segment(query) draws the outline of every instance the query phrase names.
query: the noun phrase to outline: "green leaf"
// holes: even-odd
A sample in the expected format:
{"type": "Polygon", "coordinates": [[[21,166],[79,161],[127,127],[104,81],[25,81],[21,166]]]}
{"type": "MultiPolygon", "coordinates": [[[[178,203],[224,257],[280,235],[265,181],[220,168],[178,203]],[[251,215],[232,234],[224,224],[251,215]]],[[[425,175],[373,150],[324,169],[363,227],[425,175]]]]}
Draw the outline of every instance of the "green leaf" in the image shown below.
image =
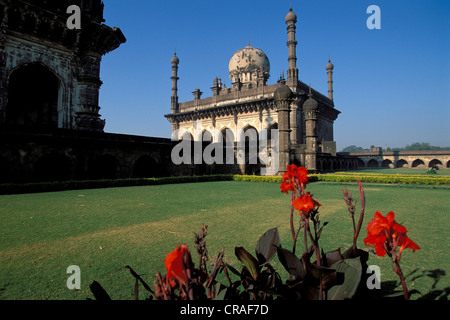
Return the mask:
{"type": "Polygon", "coordinates": [[[264,233],[259,240],[255,249],[258,260],[261,265],[263,265],[271,261],[271,260],[277,252],[277,249],[280,245],[280,240],[278,230],[277,228],[273,228],[264,233]]]}
{"type": "Polygon", "coordinates": [[[328,251],[325,255],[324,254],[322,259],[325,263],[326,261],[326,266],[330,266],[339,261],[343,260],[344,258],[342,254],[341,255],[340,247],[339,249],[329,252],[328,251]]]}
{"type": "Polygon", "coordinates": [[[302,263],[298,257],[290,251],[280,247],[277,248],[278,257],[280,261],[288,273],[293,276],[301,279],[305,277],[306,273],[306,271],[302,263]]]}
{"type": "Polygon", "coordinates": [[[327,300],[338,300],[351,299],[356,292],[361,280],[362,271],[362,267],[359,257],[354,258],[340,261],[330,266],[340,273],[344,273],[344,281],[341,285],[336,285],[330,288],[327,293],[327,300]]]}
{"type": "Polygon", "coordinates": [[[212,299],[215,300],[224,300],[227,292],[227,287],[219,283],[216,283],[215,288],[216,296],[212,299]]]}
{"type": "Polygon", "coordinates": [[[308,263],[307,268],[309,272],[312,276],[318,280],[320,280],[324,286],[327,286],[331,284],[336,283],[338,277],[335,269],[321,266],[319,266],[315,264],[308,263]]]}
{"type": "Polygon", "coordinates": [[[245,268],[249,271],[253,279],[255,280],[258,278],[259,272],[259,264],[257,260],[245,249],[242,247],[236,247],[235,250],[235,254],[238,259],[243,263],[245,268]]]}

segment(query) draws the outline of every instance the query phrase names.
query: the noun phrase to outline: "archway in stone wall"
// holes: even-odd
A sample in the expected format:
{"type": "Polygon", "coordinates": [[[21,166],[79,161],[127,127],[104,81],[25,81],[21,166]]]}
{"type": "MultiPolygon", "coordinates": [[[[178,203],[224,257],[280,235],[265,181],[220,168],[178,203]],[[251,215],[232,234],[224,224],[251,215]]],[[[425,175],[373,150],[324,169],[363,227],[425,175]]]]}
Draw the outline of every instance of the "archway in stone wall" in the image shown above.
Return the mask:
{"type": "Polygon", "coordinates": [[[245,166],[245,174],[251,175],[255,175],[259,174],[260,170],[260,165],[258,156],[259,144],[259,134],[255,127],[250,126],[246,126],[242,132],[242,136],[240,137],[240,141],[243,141],[245,149],[244,148],[245,166]]]}
{"type": "Polygon", "coordinates": [[[425,167],[425,165],[424,161],[420,159],[417,159],[413,161],[411,165],[412,168],[418,168],[425,167]]]}
{"type": "Polygon", "coordinates": [[[61,181],[66,181],[71,179],[71,162],[66,156],[56,153],[50,153],[52,154],[47,154],[39,158],[36,162],[33,167],[33,181],[38,182],[61,181]]]}
{"type": "Polygon", "coordinates": [[[379,164],[377,160],[373,159],[372,159],[368,161],[367,166],[369,168],[378,168],[379,166],[379,164]]]}
{"type": "Polygon", "coordinates": [[[0,157],[0,183],[10,182],[11,177],[10,167],[8,161],[2,157],[0,157]]]}
{"type": "Polygon", "coordinates": [[[436,167],[443,168],[443,165],[441,161],[437,159],[434,159],[430,161],[428,167],[433,168],[431,167],[436,167]]]}
{"type": "Polygon", "coordinates": [[[216,166],[217,173],[233,173],[235,168],[236,162],[237,162],[235,152],[235,141],[234,134],[232,130],[228,128],[223,128],[220,133],[218,137],[218,143],[222,145],[218,146],[222,148],[222,164],[216,166]]]}
{"type": "Polygon", "coordinates": [[[317,159],[316,162],[316,167],[319,172],[322,172],[323,171],[322,162],[323,164],[322,160],[317,159]]]}
{"type": "Polygon", "coordinates": [[[386,160],[383,160],[382,164],[382,168],[394,168],[394,165],[392,161],[388,159],[384,159],[386,160]]]}
{"type": "Polygon", "coordinates": [[[408,167],[408,162],[406,160],[402,159],[401,159],[397,161],[396,164],[396,168],[404,168],[408,167]]]}
{"type": "Polygon", "coordinates": [[[446,168],[450,168],[450,159],[448,162],[447,160],[446,168]]]}
{"type": "Polygon", "coordinates": [[[366,166],[363,160],[362,160],[358,158],[357,163],[357,167],[360,168],[365,168],[366,166]]]}
{"type": "Polygon", "coordinates": [[[118,178],[119,165],[118,161],[114,156],[107,154],[98,157],[94,159],[90,166],[89,171],[89,177],[92,179],[114,179],[118,178]]]}
{"type": "Polygon", "coordinates": [[[6,116],[6,124],[14,126],[21,126],[39,129],[40,128],[54,128],[58,127],[58,112],[59,94],[61,83],[54,73],[48,68],[38,63],[33,63],[19,67],[11,72],[8,82],[7,93],[6,116]]]}
{"type": "Polygon", "coordinates": [[[165,174],[165,168],[159,165],[157,161],[152,157],[148,155],[143,155],[137,159],[134,165],[133,170],[133,177],[138,178],[163,177],[165,174]]]}

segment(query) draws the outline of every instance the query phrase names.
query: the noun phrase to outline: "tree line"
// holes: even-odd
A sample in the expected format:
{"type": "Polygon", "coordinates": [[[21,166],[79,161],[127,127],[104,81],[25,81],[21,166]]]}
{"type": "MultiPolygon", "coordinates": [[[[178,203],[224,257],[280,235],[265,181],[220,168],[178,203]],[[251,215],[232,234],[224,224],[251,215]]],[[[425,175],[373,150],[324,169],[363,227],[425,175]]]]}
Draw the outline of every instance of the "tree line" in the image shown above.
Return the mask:
{"type": "MultiPolygon", "coordinates": [[[[417,142],[402,148],[395,147],[395,148],[388,147],[384,150],[387,151],[413,151],[434,150],[446,150],[450,149],[450,147],[448,147],[432,146],[430,143],[424,142],[421,143],[417,142]]],[[[369,150],[369,148],[363,148],[359,146],[352,145],[350,146],[346,147],[341,151],[344,152],[350,152],[365,151],[369,151],[374,148],[376,147],[372,145],[369,150]]]]}

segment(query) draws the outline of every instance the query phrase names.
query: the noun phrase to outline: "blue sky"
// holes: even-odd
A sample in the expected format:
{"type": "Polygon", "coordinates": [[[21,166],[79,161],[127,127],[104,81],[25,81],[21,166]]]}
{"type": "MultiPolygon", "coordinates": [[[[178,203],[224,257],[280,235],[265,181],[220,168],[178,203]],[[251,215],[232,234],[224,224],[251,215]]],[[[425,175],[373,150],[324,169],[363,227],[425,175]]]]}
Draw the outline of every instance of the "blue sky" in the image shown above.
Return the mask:
{"type": "MultiPolygon", "coordinates": [[[[362,146],[401,147],[417,142],[427,142],[439,146],[450,146],[450,1],[446,0],[370,0],[326,0],[308,1],[292,0],[292,7],[298,18],[297,29],[299,79],[327,95],[327,77],[325,67],[330,56],[334,66],[334,98],[337,109],[342,112],[335,123],[335,138],[338,150],[350,145],[362,146]],[[381,30],[369,30],[365,23],[370,16],[366,11],[370,5],[378,5],[381,10],[381,30]]],[[[210,88],[216,75],[229,87],[228,63],[234,53],[248,44],[263,50],[271,62],[271,77],[267,83],[275,83],[288,65],[287,33],[284,19],[290,7],[290,0],[254,0],[240,1],[192,0],[188,1],[104,0],[106,25],[120,27],[128,42],[102,58],[101,78],[104,83],[100,92],[101,117],[106,119],[106,132],[162,137],[170,137],[170,124],[164,117],[170,110],[171,80],[171,59],[176,49],[179,60],[179,102],[193,100],[192,91],[199,87],[205,98],[212,95],[210,88]]]]}

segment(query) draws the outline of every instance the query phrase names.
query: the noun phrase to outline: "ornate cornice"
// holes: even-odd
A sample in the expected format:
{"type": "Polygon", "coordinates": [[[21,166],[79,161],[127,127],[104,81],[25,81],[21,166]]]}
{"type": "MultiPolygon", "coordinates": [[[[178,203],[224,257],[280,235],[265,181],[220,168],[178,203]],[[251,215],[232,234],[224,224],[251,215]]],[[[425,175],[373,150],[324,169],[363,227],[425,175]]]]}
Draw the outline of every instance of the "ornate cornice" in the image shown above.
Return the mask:
{"type": "Polygon", "coordinates": [[[81,15],[81,30],[68,30],[66,23],[68,18],[66,11],[69,1],[48,2],[35,0],[21,1],[0,0],[0,21],[1,31],[7,34],[20,35],[25,35],[52,42],[57,43],[80,54],[87,52],[94,52],[103,55],[118,48],[121,44],[126,42],[126,39],[119,28],[112,28],[101,23],[103,20],[103,4],[99,1],[92,1],[97,5],[92,4],[87,14],[81,15]]]}
{"type": "Polygon", "coordinates": [[[233,104],[222,106],[214,106],[210,108],[204,109],[200,109],[192,111],[164,115],[171,122],[185,122],[205,119],[209,119],[215,117],[222,117],[240,115],[238,114],[257,113],[262,111],[260,110],[275,110],[275,104],[273,99],[265,99],[256,101],[242,102],[237,104],[233,104]]]}

